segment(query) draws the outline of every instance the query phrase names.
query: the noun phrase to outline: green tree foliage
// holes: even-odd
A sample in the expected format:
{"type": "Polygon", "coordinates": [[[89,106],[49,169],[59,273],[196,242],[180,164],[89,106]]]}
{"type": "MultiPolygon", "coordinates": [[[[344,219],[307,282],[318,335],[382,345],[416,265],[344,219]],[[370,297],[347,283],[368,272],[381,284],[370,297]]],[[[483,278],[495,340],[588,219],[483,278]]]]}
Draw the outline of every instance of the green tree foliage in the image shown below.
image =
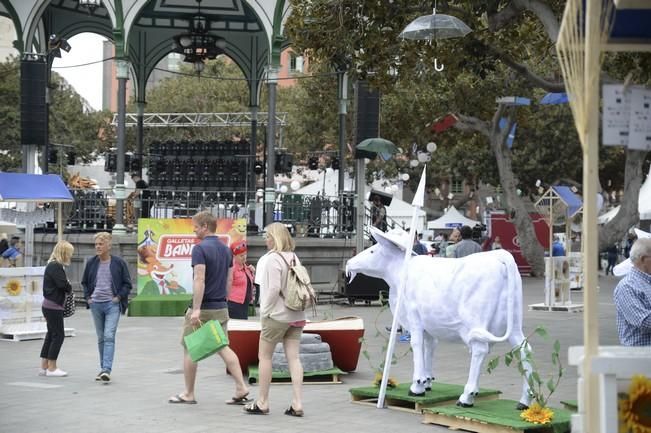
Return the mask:
{"type": "MultiPolygon", "coordinates": [[[[535,3],[522,0],[458,1],[439,1],[437,13],[451,14],[463,20],[474,31],[463,38],[439,41],[402,41],[398,34],[414,19],[431,12],[432,2],[405,0],[355,2],[351,0],[292,0],[293,12],[287,23],[287,33],[296,50],[305,52],[313,63],[345,63],[353,76],[368,79],[383,92],[383,136],[398,141],[422,145],[426,140],[423,128],[434,119],[450,112],[459,114],[456,132],[446,131],[443,135],[430,138],[442,145],[430,167],[430,177],[437,179],[446,173],[487,182],[499,180],[506,194],[507,205],[519,215],[526,214],[523,198],[535,195],[535,180],[540,179],[549,184],[559,181],[581,184],[581,150],[568,107],[537,106],[497,109],[495,99],[504,96],[525,96],[537,102],[548,91],[565,91],[554,47],[565,2],[561,0],[548,0],[535,3]],[[506,149],[496,121],[502,116],[519,125],[513,150],[506,149]],[[493,163],[485,161],[487,147],[494,156],[493,163]],[[435,72],[435,61],[446,66],[443,72],[435,72]],[[516,190],[526,192],[521,199],[516,190]]],[[[627,168],[617,177],[616,163],[622,161],[622,151],[605,150],[602,168],[609,168],[610,189],[622,189],[637,194],[644,155],[626,153],[627,168]]],[[[649,55],[618,55],[608,56],[605,70],[621,81],[631,69],[636,83],[647,83],[649,55]]],[[[535,245],[530,221],[520,215],[515,222],[523,245],[535,245]]],[[[542,250],[538,248],[523,252],[529,261],[541,265],[542,250]]],[[[623,214],[627,227],[636,222],[632,205],[623,214]]],[[[622,235],[622,230],[612,230],[613,235],[622,235]]]]}
{"type": "MultiPolygon", "coordinates": [[[[94,160],[109,144],[111,138],[102,133],[107,130],[111,114],[103,112],[92,112],[85,101],[74,90],[69,84],[56,73],[52,73],[50,84],[50,91],[51,99],[49,125],[49,135],[51,143],[72,145],[77,156],[86,162],[94,160]]],[[[11,58],[0,64],[0,144],[0,171],[20,171],[22,162],[20,110],[20,61],[16,58],[11,58]]]]}

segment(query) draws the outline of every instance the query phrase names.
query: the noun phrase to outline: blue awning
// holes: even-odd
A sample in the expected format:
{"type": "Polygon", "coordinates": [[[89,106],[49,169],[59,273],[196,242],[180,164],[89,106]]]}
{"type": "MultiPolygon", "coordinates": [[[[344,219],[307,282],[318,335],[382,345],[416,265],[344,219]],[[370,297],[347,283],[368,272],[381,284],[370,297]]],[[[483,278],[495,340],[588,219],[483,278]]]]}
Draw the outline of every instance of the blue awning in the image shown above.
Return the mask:
{"type": "Polygon", "coordinates": [[[0,201],[25,202],[72,202],[73,198],[67,187],[63,182],[60,176],[52,174],[44,175],[17,173],[10,173],[0,172],[0,201]]]}
{"type": "Polygon", "coordinates": [[[567,217],[573,217],[576,213],[580,211],[582,207],[582,199],[573,192],[570,187],[566,186],[552,186],[552,189],[560,198],[567,206],[567,217]]]}

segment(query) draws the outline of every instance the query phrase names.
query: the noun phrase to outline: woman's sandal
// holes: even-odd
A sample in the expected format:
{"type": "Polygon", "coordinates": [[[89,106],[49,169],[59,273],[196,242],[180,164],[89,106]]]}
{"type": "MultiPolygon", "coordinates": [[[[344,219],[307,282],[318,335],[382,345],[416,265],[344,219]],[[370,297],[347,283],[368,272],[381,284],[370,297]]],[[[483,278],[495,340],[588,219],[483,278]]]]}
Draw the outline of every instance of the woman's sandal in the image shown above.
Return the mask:
{"type": "Polygon", "coordinates": [[[269,413],[269,409],[262,409],[258,406],[257,401],[253,401],[253,402],[245,406],[244,407],[243,409],[245,413],[250,414],[261,415],[265,415],[269,413]]]}
{"type": "Polygon", "coordinates": [[[304,415],[304,411],[302,410],[295,410],[291,404],[289,408],[285,410],[284,414],[290,416],[299,417],[303,417],[304,415]]]}

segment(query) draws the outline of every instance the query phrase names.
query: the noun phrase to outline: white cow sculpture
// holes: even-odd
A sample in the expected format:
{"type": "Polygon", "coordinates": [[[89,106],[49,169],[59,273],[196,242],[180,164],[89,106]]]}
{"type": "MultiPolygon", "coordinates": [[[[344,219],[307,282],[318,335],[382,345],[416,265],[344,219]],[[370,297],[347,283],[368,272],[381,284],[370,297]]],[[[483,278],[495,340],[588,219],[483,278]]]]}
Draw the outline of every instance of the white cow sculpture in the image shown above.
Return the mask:
{"type": "MultiPolygon", "coordinates": [[[[406,274],[407,278],[398,322],[411,333],[414,366],[410,395],[422,395],[431,388],[433,352],[439,338],[449,341],[463,341],[471,350],[471,362],[467,384],[456,405],[471,407],[479,390],[479,378],[483,362],[493,343],[507,340],[514,347],[520,345],[524,339],[522,328],[522,282],[515,262],[511,254],[504,250],[494,250],[457,259],[432,257],[424,255],[411,257],[406,274]]],[[[390,288],[389,301],[391,311],[395,312],[397,293],[400,287],[405,245],[411,245],[405,232],[401,230],[387,233],[371,228],[373,236],[378,243],[353,257],[346,263],[346,272],[352,280],[357,273],[384,279],[390,288]]],[[[517,410],[526,409],[532,401],[528,385],[525,379],[517,410]]]]}

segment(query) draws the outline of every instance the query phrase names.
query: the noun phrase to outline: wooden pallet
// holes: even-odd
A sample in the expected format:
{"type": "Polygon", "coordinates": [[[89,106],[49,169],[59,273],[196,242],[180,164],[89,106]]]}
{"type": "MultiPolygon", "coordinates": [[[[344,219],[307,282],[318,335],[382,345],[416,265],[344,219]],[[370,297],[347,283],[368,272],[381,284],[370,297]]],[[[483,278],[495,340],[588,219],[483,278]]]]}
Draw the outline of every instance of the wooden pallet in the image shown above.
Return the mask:
{"type": "MultiPolygon", "coordinates": [[[[346,374],[346,373],[335,367],[333,369],[321,371],[309,372],[304,372],[303,383],[304,385],[317,384],[342,384],[341,376],[346,374]]],[[[289,372],[272,371],[272,383],[291,384],[291,380],[289,372]]],[[[257,383],[259,377],[258,368],[256,365],[248,366],[248,380],[249,384],[253,384],[257,383]]]]}
{"type": "Polygon", "coordinates": [[[423,409],[423,423],[445,426],[452,430],[462,430],[479,433],[537,433],[570,432],[570,423],[571,413],[565,410],[553,408],[554,418],[550,424],[543,425],[528,423],[520,418],[520,411],[514,410],[518,402],[511,400],[495,400],[491,401],[476,402],[473,408],[460,408],[456,406],[444,406],[423,409]]]}
{"type": "MultiPolygon", "coordinates": [[[[425,396],[409,396],[408,394],[410,383],[403,383],[393,388],[388,388],[385,396],[384,407],[390,409],[419,414],[426,408],[444,405],[454,405],[463,391],[464,386],[433,382],[431,391],[427,392],[425,396]]],[[[353,388],[349,390],[351,394],[352,403],[375,407],[376,408],[379,394],[379,387],[366,387],[362,388],[353,388]]],[[[500,391],[489,389],[480,389],[480,392],[475,401],[499,399],[500,391]]]]}
{"type": "MultiPolygon", "coordinates": [[[[46,335],[47,331],[45,330],[29,330],[25,331],[18,331],[11,333],[4,333],[0,334],[0,341],[6,341],[15,342],[31,340],[40,339],[44,339],[46,335]]],[[[74,328],[65,328],[64,332],[66,337],[71,337],[76,336],[74,328]]]]}
{"type": "Polygon", "coordinates": [[[535,304],[531,304],[528,306],[530,311],[556,311],[573,312],[571,313],[578,312],[582,312],[584,308],[584,304],[550,305],[546,305],[543,303],[539,303],[535,304]]]}

